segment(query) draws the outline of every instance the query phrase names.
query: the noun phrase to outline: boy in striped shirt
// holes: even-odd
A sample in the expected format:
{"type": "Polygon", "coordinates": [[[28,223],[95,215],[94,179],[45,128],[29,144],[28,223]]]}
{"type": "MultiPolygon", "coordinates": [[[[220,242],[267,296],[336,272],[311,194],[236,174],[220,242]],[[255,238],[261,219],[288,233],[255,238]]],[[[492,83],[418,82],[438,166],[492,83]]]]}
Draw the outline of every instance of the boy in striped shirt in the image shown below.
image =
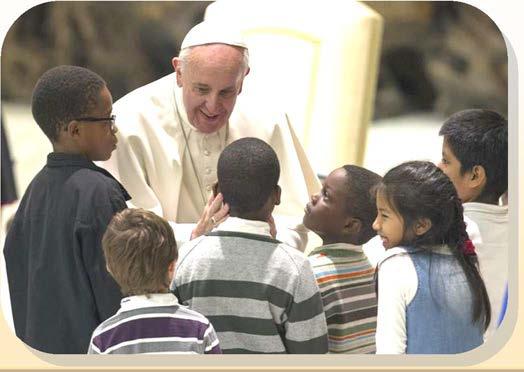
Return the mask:
{"type": "Polygon", "coordinates": [[[275,152],[267,143],[255,138],[242,138],[228,145],[220,155],[217,168],[218,187],[230,209],[230,216],[210,233],[191,241],[182,247],[173,287],[181,301],[210,318],[216,329],[224,353],[290,353],[301,354],[326,353],[328,348],[326,322],[318,287],[309,262],[301,252],[276,240],[271,214],[275,206],[280,203],[281,190],[278,184],[280,173],[279,161],[275,152]]]}
{"type": "Polygon", "coordinates": [[[113,217],[103,237],[102,244],[108,270],[120,287],[123,294],[129,296],[121,300],[121,306],[117,313],[99,325],[93,333],[87,354],[204,354],[221,353],[218,340],[212,325],[203,315],[179,305],[177,299],[169,290],[169,284],[173,277],[175,264],[178,255],[175,238],[172,229],[166,221],[151,212],[140,209],[126,209],[113,217]]]}
{"type": "Polygon", "coordinates": [[[372,224],[376,216],[376,210],[374,197],[371,191],[382,178],[378,175],[363,168],[351,165],[347,165],[333,171],[327,177],[319,194],[313,195],[306,207],[303,224],[322,238],[323,245],[313,250],[308,256],[320,289],[327,321],[330,353],[375,353],[375,340],[377,305],[374,282],[374,269],[361,247],[375,235],[372,224]]]}

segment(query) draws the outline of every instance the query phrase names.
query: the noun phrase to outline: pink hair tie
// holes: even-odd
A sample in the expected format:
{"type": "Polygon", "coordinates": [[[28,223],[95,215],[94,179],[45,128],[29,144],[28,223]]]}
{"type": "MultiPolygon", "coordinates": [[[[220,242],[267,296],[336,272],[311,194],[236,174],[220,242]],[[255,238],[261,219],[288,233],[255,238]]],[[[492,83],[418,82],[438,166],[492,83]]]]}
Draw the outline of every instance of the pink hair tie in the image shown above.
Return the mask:
{"type": "Polygon", "coordinates": [[[463,246],[462,247],[462,253],[467,256],[470,255],[476,255],[475,247],[471,240],[469,240],[469,239],[465,241],[463,246]]]}

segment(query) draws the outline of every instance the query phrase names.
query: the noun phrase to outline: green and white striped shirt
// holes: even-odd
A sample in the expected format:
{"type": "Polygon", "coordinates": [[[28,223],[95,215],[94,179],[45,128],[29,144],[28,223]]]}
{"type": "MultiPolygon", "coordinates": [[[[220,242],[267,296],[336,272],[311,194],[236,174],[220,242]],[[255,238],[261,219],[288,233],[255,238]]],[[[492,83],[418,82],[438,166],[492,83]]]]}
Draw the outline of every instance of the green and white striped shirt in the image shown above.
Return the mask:
{"type": "Polygon", "coordinates": [[[251,221],[230,217],[222,225],[210,234],[190,242],[181,248],[174,281],[173,290],[180,300],[207,317],[215,328],[223,353],[326,353],[328,348],[326,321],[318,288],[309,262],[301,252],[271,238],[268,224],[260,221],[251,221]]]}

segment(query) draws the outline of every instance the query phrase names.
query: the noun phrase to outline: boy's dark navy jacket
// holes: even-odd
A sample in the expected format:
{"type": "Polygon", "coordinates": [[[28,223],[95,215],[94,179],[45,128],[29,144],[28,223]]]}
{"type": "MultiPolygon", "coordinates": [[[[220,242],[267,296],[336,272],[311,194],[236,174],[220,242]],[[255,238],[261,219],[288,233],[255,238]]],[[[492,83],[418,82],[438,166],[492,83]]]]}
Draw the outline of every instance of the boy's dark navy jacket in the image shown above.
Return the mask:
{"type": "Polygon", "coordinates": [[[101,244],[101,239],[110,220],[115,213],[127,207],[125,201],[131,199],[125,189],[107,172],[82,156],[59,153],[50,153],[47,159],[47,163],[30,184],[21,202],[7,236],[4,249],[15,329],[18,337],[31,347],[49,353],[87,353],[92,331],[103,321],[114,314],[119,308],[121,294],[117,285],[107,272],[101,244]]]}

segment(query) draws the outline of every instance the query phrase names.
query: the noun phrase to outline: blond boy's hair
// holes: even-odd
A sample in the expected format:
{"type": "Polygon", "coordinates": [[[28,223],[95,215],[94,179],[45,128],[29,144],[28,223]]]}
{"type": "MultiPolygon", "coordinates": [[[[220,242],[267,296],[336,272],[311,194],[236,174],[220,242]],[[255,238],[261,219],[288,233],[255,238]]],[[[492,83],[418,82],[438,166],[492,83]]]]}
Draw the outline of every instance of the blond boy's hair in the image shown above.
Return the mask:
{"type": "Polygon", "coordinates": [[[141,295],[151,293],[166,292],[169,287],[169,280],[168,269],[170,264],[179,257],[173,231],[167,221],[153,213],[142,209],[125,209],[114,216],[109,224],[103,237],[102,244],[108,270],[119,285],[124,295],[141,295]]]}

